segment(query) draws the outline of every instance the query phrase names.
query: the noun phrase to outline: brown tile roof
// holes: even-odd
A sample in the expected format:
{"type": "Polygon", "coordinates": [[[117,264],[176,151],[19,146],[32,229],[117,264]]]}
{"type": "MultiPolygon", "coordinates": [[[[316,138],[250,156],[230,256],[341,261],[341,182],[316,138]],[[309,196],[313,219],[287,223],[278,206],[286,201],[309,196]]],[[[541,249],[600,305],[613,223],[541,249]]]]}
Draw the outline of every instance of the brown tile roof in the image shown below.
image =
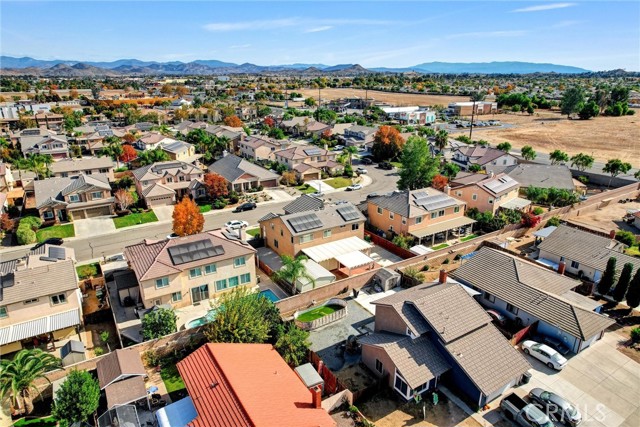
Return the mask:
{"type": "Polygon", "coordinates": [[[73,260],[68,259],[54,262],[45,262],[37,259],[35,263],[29,261],[26,267],[18,266],[17,260],[0,263],[0,274],[4,273],[0,278],[0,301],[4,305],[47,296],[78,289],[77,277],[73,260]]]}
{"type": "Polygon", "coordinates": [[[147,392],[144,379],[139,376],[137,377],[131,377],[122,381],[116,382],[106,387],[105,392],[107,403],[107,408],[111,409],[115,406],[128,404],[147,397],[147,392]]]}
{"type": "Polygon", "coordinates": [[[96,365],[98,378],[101,389],[103,389],[116,381],[129,377],[136,376],[146,376],[147,374],[142,364],[139,352],[133,349],[118,349],[99,360],[96,365]]]}

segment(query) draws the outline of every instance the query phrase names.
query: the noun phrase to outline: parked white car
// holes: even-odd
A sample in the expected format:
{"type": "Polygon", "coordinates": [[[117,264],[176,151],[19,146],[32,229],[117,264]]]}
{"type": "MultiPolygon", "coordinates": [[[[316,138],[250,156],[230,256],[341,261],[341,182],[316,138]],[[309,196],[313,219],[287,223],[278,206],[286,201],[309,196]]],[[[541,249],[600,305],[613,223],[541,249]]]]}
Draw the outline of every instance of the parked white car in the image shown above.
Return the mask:
{"type": "Polygon", "coordinates": [[[368,174],[367,169],[360,167],[359,166],[356,170],[356,173],[361,174],[368,174]]]}
{"type": "Polygon", "coordinates": [[[354,184],[347,187],[346,186],[346,191],[353,191],[362,189],[362,186],[359,184],[354,184]]]}
{"type": "Polygon", "coordinates": [[[550,368],[558,370],[562,370],[567,364],[567,359],[565,358],[558,352],[549,346],[531,340],[527,340],[522,343],[522,348],[525,354],[530,355],[544,363],[550,368]]]}
{"type": "Polygon", "coordinates": [[[249,224],[245,221],[239,220],[233,220],[226,223],[225,222],[225,227],[230,229],[233,230],[237,230],[239,229],[248,227],[249,224]]]}

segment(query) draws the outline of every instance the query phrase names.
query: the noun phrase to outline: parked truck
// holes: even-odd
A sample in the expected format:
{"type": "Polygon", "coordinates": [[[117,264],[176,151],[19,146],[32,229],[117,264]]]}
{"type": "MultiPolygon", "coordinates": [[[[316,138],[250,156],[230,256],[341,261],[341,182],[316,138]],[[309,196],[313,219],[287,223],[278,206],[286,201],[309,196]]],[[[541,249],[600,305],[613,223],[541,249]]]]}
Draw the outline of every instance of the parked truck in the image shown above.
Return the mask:
{"type": "Polygon", "coordinates": [[[512,393],[501,400],[500,406],[504,413],[506,418],[523,427],[554,427],[554,425],[548,416],[539,408],[532,403],[528,403],[516,394],[512,393]]]}

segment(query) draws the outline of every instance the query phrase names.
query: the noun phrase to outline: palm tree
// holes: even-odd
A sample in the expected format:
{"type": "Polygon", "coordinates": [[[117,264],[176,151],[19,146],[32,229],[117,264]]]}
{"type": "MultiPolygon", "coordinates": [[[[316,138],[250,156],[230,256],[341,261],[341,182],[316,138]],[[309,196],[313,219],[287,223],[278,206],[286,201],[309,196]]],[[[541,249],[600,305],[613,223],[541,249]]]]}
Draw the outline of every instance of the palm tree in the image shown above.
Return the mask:
{"type": "Polygon", "coordinates": [[[353,156],[355,153],[356,155],[358,151],[357,147],[353,146],[348,146],[343,149],[343,153],[348,156],[349,165],[352,166],[352,162],[353,156]]]}
{"type": "Polygon", "coordinates": [[[296,282],[300,279],[305,279],[312,284],[312,289],[315,289],[316,282],[314,277],[309,274],[303,262],[309,259],[305,255],[300,255],[294,258],[287,255],[282,255],[281,257],[283,265],[280,270],[273,273],[272,276],[273,280],[287,282],[291,284],[294,289],[296,286],[296,282]]]}
{"type": "Polygon", "coordinates": [[[24,349],[16,354],[13,359],[3,358],[0,362],[0,395],[3,399],[10,398],[12,411],[29,414],[34,410],[33,401],[41,392],[35,384],[36,380],[43,378],[47,381],[50,382],[44,373],[60,367],[60,360],[54,356],[39,349],[30,350],[24,349]]]}
{"type": "Polygon", "coordinates": [[[49,166],[53,161],[51,155],[34,154],[28,156],[22,163],[20,167],[31,171],[35,173],[39,179],[47,178],[50,174],[49,166]]]}
{"type": "Polygon", "coordinates": [[[120,168],[120,163],[119,158],[123,153],[123,148],[118,137],[111,136],[104,139],[107,144],[107,146],[102,150],[104,154],[109,156],[116,160],[117,164],[117,168],[120,168]]]}
{"type": "Polygon", "coordinates": [[[486,95],[484,93],[480,92],[474,92],[473,94],[472,92],[470,99],[473,103],[472,111],[472,115],[470,127],[470,132],[469,137],[471,140],[472,136],[472,135],[474,120],[475,111],[476,103],[484,100],[486,95]]]}
{"type": "Polygon", "coordinates": [[[435,145],[439,150],[441,154],[444,149],[448,145],[448,141],[449,135],[447,131],[443,129],[441,129],[436,133],[435,138],[435,145]]]}
{"type": "Polygon", "coordinates": [[[232,152],[233,154],[232,142],[228,137],[223,135],[223,136],[218,137],[218,139],[217,143],[222,146],[224,146],[226,151],[231,154],[232,152]]]}

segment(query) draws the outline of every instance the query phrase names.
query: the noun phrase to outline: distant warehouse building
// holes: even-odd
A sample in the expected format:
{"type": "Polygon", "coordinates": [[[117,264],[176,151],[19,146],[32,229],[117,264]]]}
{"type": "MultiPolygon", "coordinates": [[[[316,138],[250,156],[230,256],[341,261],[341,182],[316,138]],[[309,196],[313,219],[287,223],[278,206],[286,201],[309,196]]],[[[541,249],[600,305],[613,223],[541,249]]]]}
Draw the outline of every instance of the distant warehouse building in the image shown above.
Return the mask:
{"type": "Polygon", "coordinates": [[[400,123],[412,125],[424,125],[430,123],[434,123],[436,120],[436,115],[434,111],[424,107],[414,106],[408,106],[406,107],[383,107],[382,109],[389,119],[399,121],[400,123]]]}
{"type": "MultiPolygon", "coordinates": [[[[469,101],[470,102],[460,102],[450,103],[448,106],[448,113],[452,115],[463,116],[470,116],[472,113],[474,103],[469,101]]],[[[497,112],[497,102],[486,102],[475,102],[475,114],[479,115],[494,114],[497,112]]]]}

